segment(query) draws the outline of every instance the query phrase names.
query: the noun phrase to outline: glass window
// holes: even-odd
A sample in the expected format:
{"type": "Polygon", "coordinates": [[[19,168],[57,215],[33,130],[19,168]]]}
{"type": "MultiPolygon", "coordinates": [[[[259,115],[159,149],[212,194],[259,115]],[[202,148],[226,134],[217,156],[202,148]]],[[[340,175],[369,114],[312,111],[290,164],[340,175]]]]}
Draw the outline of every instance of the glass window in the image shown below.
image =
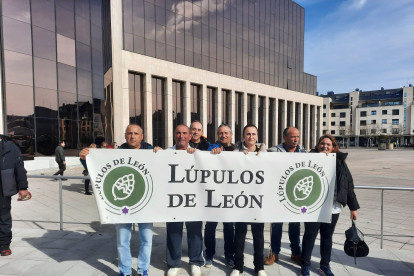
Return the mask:
{"type": "Polygon", "coordinates": [[[59,109],[59,115],[60,119],[64,119],[77,120],[77,95],[73,93],[70,93],[59,91],[58,95],[59,109]]]}
{"type": "Polygon", "coordinates": [[[191,96],[190,94],[191,102],[191,121],[200,120],[201,108],[202,101],[201,99],[201,95],[200,86],[191,84],[191,96]]]}
{"type": "Polygon", "coordinates": [[[341,121],[340,124],[340,126],[345,126],[346,124],[346,122],[345,121],[341,121]]]}
{"type": "Polygon", "coordinates": [[[58,34],[57,37],[57,52],[58,62],[73,66],[76,66],[75,51],[75,41],[72,39],[63,36],[58,34]]]}
{"type": "Polygon", "coordinates": [[[184,101],[183,94],[183,83],[173,81],[172,84],[172,94],[173,114],[172,118],[173,122],[173,131],[179,125],[183,123],[183,99],[184,101]]]}
{"type": "Polygon", "coordinates": [[[331,122],[331,126],[335,126],[335,122],[331,122]]]}
{"type": "Polygon", "coordinates": [[[52,32],[33,26],[33,52],[34,56],[47,59],[55,61],[56,59],[56,36],[54,32],[52,32]]]}
{"type": "Polygon", "coordinates": [[[102,10],[102,1],[100,0],[92,0],[90,1],[91,5],[91,22],[99,27],[101,27],[102,22],[102,18],[101,14],[102,10]]]}
{"type": "Polygon", "coordinates": [[[340,118],[345,118],[346,117],[346,113],[345,112],[341,112],[340,114],[340,118]]]}
{"type": "Polygon", "coordinates": [[[374,109],[372,112],[371,110],[371,115],[376,115],[376,111],[374,109]]]}
{"type": "Polygon", "coordinates": [[[65,8],[66,9],[71,10],[69,11],[74,11],[74,0],[55,0],[57,5],[58,5],[65,8]]]}
{"type": "Polygon", "coordinates": [[[89,14],[90,16],[89,7],[89,0],[76,0],[75,3],[75,10],[76,14],[77,14],[88,20],[89,20],[89,14]]]}
{"type": "Polygon", "coordinates": [[[207,138],[211,144],[215,142],[216,124],[216,112],[217,98],[217,94],[216,89],[208,87],[207,90],[207,138]]]}
{"type": "Polygon", "coordinates": [[[67,64],[58,63],[58,90],[72,93],[76,93],[76,68],[71,66],[65,65],[67,64]]]}
{"type": "Polygon", "coordinates": [[[382,114],[384,115],[387,114],[387,110],[382,110],[382,114]]]}
{"type": "Polygon", "coordinates": [[[334,135],[335,134],[335,130],[331,130],[331,134],[334,135]]]}
{"type": "Polygon", "coordinates": [[[165,147],[164,133],[165,131],[165,113],[163,109],[164,103],[164,79],[156,78],[152,77],[152,103],[153,135],[153,146],[159,146],[163,148],[165,147]]]}
{"type": "Polygon", "coordinates": [[[92,50],[92,69],[94,74],[102,75],[104,74],[103,69],[103,56],[102,52],[96,51],[97,50],[92,50]]]}
{"type": "Polygon", "coordinates": [[[76,40],[81,42],[87,45],[90,45],[91,38],[90,29],[90,22],[83,18],[77,15],[76,18],[76,40]]]}
{"type": "Polygon", "coordinates": [[[399,115],[399,109],[394,109],[396,110],[392,110],[392,115],[399,115]]]}
{"type": "Polygon", "coordinates": [[[34,82],[36,87],[46,88],[48,89],[55,90],[57,89],[56,72],[56,63],[55,61],[51,61],[44,59],[34,57],[34,82]]]}
{"type": "Polygon", "coordinates": [[[30,24],[25,23],[18,20],[12,19],[7,17],[3,17],[3,25],[4,45],[4,49],[26,54],[30,55],[32,54],[31,45],[31,28],[30,24]]]}
{"type": "Polygon", "coordinates": [[[331,113],[331,117],[336,117],[336,114],[335,113],[331,113]]]}
{"type": "Polygon", "coordinates": [[[382,119],[382,124],[387,124],[387,119],[382,119]]]}
{"type": "Polygon", "coordinates": [[[3,15],[28,23],[30,23],[30,0],[3,0],[2,3],[2,11],[3,15]]]}
{"type": "Polygon", "coordinates": [[[24,85],[33,86],[32,63],[32,57],[28,55],[17,53],[6,50],[4,51],[5,67],[5,81],[9,83],[19,84],[24,85]]]}
{"type": "MultiPolygon", "coordinates": [[[[6,83],[6,101],[7,113],[8,117],[11,116],[33,116],[34,112],[33,106],[33,87],[31,86],[20,85],[14,84],[6,83]]],[[[10,131],[9,126],[8,127],[8,131],[10,131]]]]}
{"type": "Polygon", "coordinates": [[[326,117],[326,113],[323,113],[323,117],[326,117]]]}
{"type": "Polygon", "coordinates": [[[102,29],[101,29],[97,26],[93,24],[91,24],[91,32],[92,44],[92,48],[102,52],[102,29]]]}
{"type": "Polygon", "coordinates": [[[46,0],[32,0],[31,2],[32,16],[32,24],[39,27],[55,32],[55,10],[53,2],[46,0]]]}
{"type": "Polygon", "coordinates": [[[392,119],[392,125],[398,125],[399,123],[399,119],[392,119]]]}
{"type": "Polygon", "coordinates": [[[77,68],[77,74],[78,90],[78,94],[84,95],[87,96],[92,97],[92,75],[90,71],[86,71],[79,68],[77,68]]]}
{"type": "Polygon", "coordinates": [[[57,107],[57,91],[55,90],[46,89],[38,87],[35,87],[35,109],[36,117],[51,118],[57,118],[58,114],[57,107]]]}
{"type": "Polygon", "coordinates": [[[74,13],[63,8],[58,6],[56,6],[56,21],[57,33],[64,36],[68,37],[72,39],[75,39],[74,20],[74,13]]]}
{"type": "Polygon", "coordinates": [[[365,114],[368,112],[364,111],[361,111],[360,114],[361,118],[362,117],[368,116],[365,114]]]}
{"type": "Polygon", "coordinates": [[[105,99],[104,94],[104,80],[103,76],[102,76],[94,74],[92,75],[93,91],[93,98],[104,100],[105,99]]]}
{"type": "Polygon", "coordinates": [[[77,51],[76,58],[76,63],[77,67],[87,71],[91,71],[91,61],[92,63],[91,56],[91,49],[90,47],[79,42],[76,42],[76,53],[77,51]]]}

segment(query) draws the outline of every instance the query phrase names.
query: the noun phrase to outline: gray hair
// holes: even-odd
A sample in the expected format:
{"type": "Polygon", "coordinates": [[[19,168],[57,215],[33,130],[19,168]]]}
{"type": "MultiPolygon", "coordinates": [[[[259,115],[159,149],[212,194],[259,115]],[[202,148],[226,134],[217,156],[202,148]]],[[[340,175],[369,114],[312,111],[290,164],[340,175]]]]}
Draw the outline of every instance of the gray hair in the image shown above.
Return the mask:
{"type": "Polygon", "coordinates": [[[144,134],[142,127],[140,125],[133,123],[132,123],[128,125],[125,130],[125,134],[127,131],[128,127],[132,126],[136,126],[140,128],[142,134],[144,134]]]}
{"type": "Polygon", "coordinates": [[[231,134],[233,134],[231,127],[227,124],[223,123],[217,128],[217,135],[218,133],[220,128],[223,127],[228,127],[230,131],[231,134]]]}

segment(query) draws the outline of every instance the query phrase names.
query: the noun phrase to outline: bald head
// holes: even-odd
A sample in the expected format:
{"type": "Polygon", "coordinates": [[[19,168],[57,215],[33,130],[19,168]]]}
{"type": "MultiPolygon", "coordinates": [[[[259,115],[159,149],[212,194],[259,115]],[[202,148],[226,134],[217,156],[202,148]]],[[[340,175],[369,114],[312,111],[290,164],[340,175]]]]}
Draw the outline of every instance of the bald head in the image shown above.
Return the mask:
{"type": "Polygon", "coordinates": [[[199,143],[203,134],[203,127],[200,121],[195,121],[191,124],[190,129],[192,136],[191,141],[195,143],[199,143]]]}
{"type": "Polygon", "coordinates": [[[285,144],[286,147],[289,151],[294,152],[299,144],[300,137],[300,133],[298,129],[295,127],[287,127],[283,132],[283,137],[285,144]]]}
{"type": "Polygon", "coordinates": [[[176,149],[179,150],[183,150],[188,148],[188,145],[190,140],[192,136],[190,132],[190,129],[185,125],[182,124],[177,126],[174,132],[174,137],[176,144],[176,149]]]}
{"type": "Polygon", "coordinates": [[[132,149],[139,149],[141,146],[141,142],[143,139],[143,134],[142,129],[139,125],[135,124],[131,124],[127,126],[125,133],[125,138],[129,148],[132,149]]]}

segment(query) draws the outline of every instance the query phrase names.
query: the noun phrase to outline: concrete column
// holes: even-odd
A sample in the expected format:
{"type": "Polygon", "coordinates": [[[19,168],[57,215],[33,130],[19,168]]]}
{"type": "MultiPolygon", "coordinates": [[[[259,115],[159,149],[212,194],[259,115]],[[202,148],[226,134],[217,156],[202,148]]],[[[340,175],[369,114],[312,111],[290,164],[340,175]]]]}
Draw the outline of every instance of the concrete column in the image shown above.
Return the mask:
{"type": "MultiPolygon", "coordinates": [[[[258,95],[256,94],[254,94],[252,98],[253,100],[253,105],[252,103],[253,108],[252,113],[252,123],[257,126],[258,126],[258,114],[259,102],[258,95]]],[[[247,112],[246,115],[247,117],[247,112]]]]}
{"type": "Polygon", "coordinates": [[[151,75],[146,73],[143,77],[143,82],[144,104],[144,112],[143,110],[144,118],[144,141],[149,142],[147,143],[153,144],[153,135],[152,128],[153,130],[152,113],[152,82],[151,75]]]}
{"type": "Polygon", "coordinates": [[[289,126],[295,126],[296,128],[295,119],[295,111],[296,107],[295,102],[289,102],[290,106],[291,104],[290,112],[289,116],[290,116],[291,125],[289,126]]]}
{"type": "MultiPolygon", "coordinates": [[[[221,124],[223,116],[222,111],[222,94],[223,94],[221,86],[216,88],[216,92],[217,100],[215,106],[214,105],[215,111],[215,116],[216,114],[215,121],[214,132],[215,142],[217,139],[217,127],[221,124]]],[[[211,135],[210,133],[209,135],[211,135]]]]}
{"type": "Polygon", "coordinates": [[[173,107],[172,86],[172,77],[167,77],[169,78],[165,78],[164,85],[164,97],[165,101],[164,105],[165,115],[165,120],[164,124],[165,132],[164,138],[166,142],[165,144],[166,148],[171,147],[174,145],[173,138],[173,122],[172,124],[173,118],[173,107]]]}
{"type": "Polygon", "coordinates": [[[201,84],[203,85],[200,85],[202,101],[201,106],[201,116],[200,120],[203,126],[203,131],[206,135],[207,133],[207,124],[208,120],[207,115],[207,107],[208,109],[207,100],[207,87],[205,84],[201,84]]]}
{"type": "Polygon", "coordinates": [[[129,109],[128,73],[126,69],[124,73],[122,67],[123,32],[123,27],[122,1],[110,1],[111,17],[111,22],[112,58],[113,88],[113,115],[114,141],[125,141],[124,135],[125,129],[129,122],[129,112],[124,112],[129,109]],[[123,73],[127,75],[123,78],[123,73]]]}
{"type": "Polygon", "coordinates": [[[268,148],[272,146],[273,145],[268,145],[269,143],[269,115],[272,115],[270,114],[269,113],[269,99],[270,98],[266,97],[264,99],[264,107],[263,117],[264,115],[263,121],[264,135],[263,137],[259,137],[260,141],[261,141],[266,144],[268,148]]]}
{"type": "Polygon", "coordinates": [[[191,83],[188,81],[187,81],[182,85],[184,85],[183,90],[183,112],[184,114],[183,119],[183,123],[188,126],[190,126],[191,122],[191,83]]]}
{"type": "Polygon", "coordinates": [[[230,96],[230,101],[228,109],[229,107],[230,109],[230,115],[229,122],[228,122],[233,132],[232,143],[235,143],[235,137],[234,133],[235,129],[235,123],[236,119],[235,110],[235,91],[233,90],[229,90],[230,96]]]}
{"type": "Polygon", "coordinates": [[[241,127],[241,137],[236,137],[236,142],[241,141],[242,141],[242,137],[243,133],[242,132],[244,127],[247,123],[247,93],[242,92],[242,105],[241,110],[242,114],[241,127]]]}
{"type": "Polygon", "coordinates": [[[298,121],[298,125],[295,127],[299,130],[300,134],[300,142],[298,143],[302,144],[303,142],[303,103],[299,103],[298,109],[296,110],[296,114],[298,121]]]}

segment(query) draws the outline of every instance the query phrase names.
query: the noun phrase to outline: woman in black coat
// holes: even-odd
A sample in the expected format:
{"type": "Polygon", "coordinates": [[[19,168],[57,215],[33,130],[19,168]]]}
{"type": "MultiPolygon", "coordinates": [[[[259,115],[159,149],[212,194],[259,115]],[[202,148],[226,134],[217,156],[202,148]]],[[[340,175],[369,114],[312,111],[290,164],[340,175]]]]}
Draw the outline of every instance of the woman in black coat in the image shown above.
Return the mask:
{"type": "Polygon", "coordinates": [[[320,272],[327,276],[334,276],[329,266],[332,247],[332,238],[339,215],[343,206],[347,205],[351,211],[351,219],[356,220],[357,218],[357,209],[360,209],[354,190],[354,186],[352,176],[345,162],[345,160],[348,154],[340,152],[339,147],[334,137],[328,134],[325,134],[319,138],[318,144],[315,147],[311,152],[324,153],[336,153],[336,179],[331,223],[309,222],[305,222],[305,232],[303,237],[301,258],[302,260],[301,275],[306,276],[310,275],[310,261],[312,252],[318,232],[320,231],[320,251],[321,255],[320,268],[320,272]]]}

